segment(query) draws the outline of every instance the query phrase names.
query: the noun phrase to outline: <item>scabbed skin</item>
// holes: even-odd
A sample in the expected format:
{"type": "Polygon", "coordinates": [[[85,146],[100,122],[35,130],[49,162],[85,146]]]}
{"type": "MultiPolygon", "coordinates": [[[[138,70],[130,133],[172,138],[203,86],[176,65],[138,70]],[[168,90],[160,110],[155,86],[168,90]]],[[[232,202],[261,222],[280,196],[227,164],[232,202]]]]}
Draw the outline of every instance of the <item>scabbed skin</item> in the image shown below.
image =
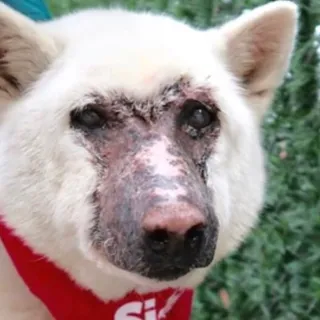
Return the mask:
{"type": "MultiPolygon", "coordinates": [[[[188,249],[183,256],[167,253],[158,257],[148,252],[148,243],[143,242],[144,231],[141,227],[154,210],[161,211],[161,216],[172,215],[178,216],[182,212],[181,222],[187,218],[189,208],[194,208],[199,211],[207,226],[204,236],[206,247],[195,263],[205,267],[211,262],[218,233],[218,222],[213,209],[211,192],[206,187],[206,161],[213,151],[220,127],[218,119],[191,139],[183,129],[177,130],[177,122],[184,120],[179,118],[184,102],[206,97],[206,104],[217,114],[214,102],[210,99],[207,88],[192,88],[186,81],[180,80],[173,85],[162,90],[159,95],[148,101],[135,101],[129,97],[111,98],[110,104],[101,97],[97,99],[98,104],[109,120],[107,129],[98,131],[91,135],[87,130],[79,142],[93,154],[94,165],[99,168],[99,179],[98,186],[93,198],[96,209],[95,223],[91,231],[91,236],[97,249],[104,251],[112,262],[120,268],[162,280],[170,280],[177,276],[171,269],[180,267],[182,276],[189,267],[185,261],[190,256],[199,253],[188,249]],[[114,247],[122,247],[120,251],[114,253],[114,247]],[[150,268],[151,263],[157,264],[156,268],[150,268]]],[[[154,221],[156,225],[162,221],[154,221]]]]}
{"type": "MultiPolygon", "coordinates": [[[[251,11],[216,29],[198,30],[167,16],[142,12],[136,13],[118,9],[92,9],[74,13],[47,23],[35,23],[0,3],[0,199],[1,217],[16,234],[37,253],[45,256],[63,270],[79,285],[105,301],[121,298],[129,292],[148,293],[167,288],[193,288],[201,282],[212,265],[237,248],[256,222],[263,202],[265,175],[263,156],[260,140],[260,124],[277,88],[281,83],[289,65],[297,27],[297,7],[290,1],[277,1],[251,11]],[[157,228],[174,231],[176,235],[192,226],[198,221],[204,228],[202,245],[189,256],[181,244],[178,251],[155,256],[145,242],[145,233],[157,228]],[[91,108],[97,109],[106,122],[101,128],[90,130],[74,122],[74,115],[91,108]],[[211,115],[209,123],[199,130],[190,124],[195,121],[191,116],[199,104],[211,115]]],[[[15,270],[2,245],[0,251],[0,319],[48,319],[49,315],[42,303],[29,292],[15,270]]]]}

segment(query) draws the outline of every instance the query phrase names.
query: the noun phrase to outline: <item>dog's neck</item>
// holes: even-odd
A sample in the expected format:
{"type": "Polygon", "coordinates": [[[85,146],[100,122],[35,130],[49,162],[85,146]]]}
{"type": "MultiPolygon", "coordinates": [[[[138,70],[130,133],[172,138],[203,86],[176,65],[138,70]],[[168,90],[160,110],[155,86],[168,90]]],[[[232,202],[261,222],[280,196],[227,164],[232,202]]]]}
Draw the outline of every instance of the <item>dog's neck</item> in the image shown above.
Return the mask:
{"type": "Polygon", "coordinates": [[[4,246],[7,251],[11,251],[9,255],[11,255],[15,252],[24,251],[29,251],[29,259],[39,262],[47,261],[46,257],[51,257],[51,263],[56,268],[63,270],[68,275],[67,277],[71,279],[81,287],[92,292],[95,296],[104,301],[120,299],[127,294],[134,291],[140,294],[145,294],[151,292],[156,292],[164,290],[168,288],[188,288],[192,289],[202,282],[207,272],[207,268],[193,270],[188,274],[176,280],[169,282],[158,282],[142,278],[111,266],[106,270],[105,266],[101,267],[97,267],[97,261],[85,258],[80,250],[75,247],[72,251],[69,246],[67,250],[58,245],[54,238],[46,242],[53,244],[48,248],[49,254],[45,254],[43,250],[39,250],[39,248],[43,249],[43,246],[38,246],[33,250],[33,246],[21,236],[17,235],[22,233],[12,228],[5,217],[0,215],[0,243],[4,235],[9,235],[9,241],[12,242],[12,249],[8,248],[8,244],[4,246]],[[56,252],[58,247],[60,247],[60,251],[56,252]]]}
{"type": "MultiPolygon", "coordinates": [[[[55,237],[50,234],[41,237],[33,238],[23,236],[28,234],[27,226],[18,225],[18,228],[13,228],[18,236],[29,248],[33,248],[34,251],[41,254],[36,259],[43,260],[43,257],[50,257],[52,262],[61,269],[65,271],[78,285],[91,291],[103,301],[118,299],[133,291],[143,294],[150,292],[155,292],[163,290],[169,287],[176,288],[194,288],[203,280],[207,272],[207,268],[193,270],[188,274],[178,279],[171,282],[158,282],[146,279],[122,270],[107,264],[100,257],[100,261],[96,256],[86,257],[81,249],[77,246],[69,242],[64,246],[60,238],[55,237]]],[[[8,214],[1,212],[0,216],[7,224],[11,228],[17,224],[8,214]]],[[[87,252],[91,252],[89,247],[82,250],[87,252]]],[[[66,238],[73,234],[71,229],[70,234],[66,233],[66,238]]]]}
{"type": "MultiPolygon", "coordinates": [[[[123,295],[120,300],[113,297],[112,301],[107,301],[99,298],[90,291],[82,288],[71,279],[68,274],[47,259],[35,253],[0,220],[0,238],[11,259],[19,274],[31,292],[43,302],[57,319],[64,319],[72,313],[72,318],[82,319],[84,315],[91,315],[104,316],[108,318],[122,319],[121,312],[130,312],[125,308],[129,308],[134,301],[144,301],[146,303],[154,301],[153,313],[157,319],[159,314],[174,313],[183,314],[183,319],[187,319],[191,311],[192,290],[181,290],[169,288],[158,292],[151,292],[144,294],[134,291],[123,295]],[[179,305],[182,303],[187,304],[187,311],[179,305]]],[[[117,288],[117,283],[110,284],[109,291],[114,292],[117,288]]],[[[171,317],[163,316],[158,319],[171,319],[171,317]]],[[[142,309],[138,313],[143,312],[142,309]]]]}
{"type": "Polygon", "coordinates": [[[35,274],[37,268],[46,270],[48,269],[47,273],[52,274],[59,274],[59,277],[65,281],[74,281],[82,287],[87,289],[93,292],[95,296],[105,301],[121,298],[131,291],[136,290],[136,284],[118,276],[117,275],[107,274],[98,268],[89,260],[85,259],[75,251],[70,261],[66,260],[64,265],[57,267],[53,262],[49,262],[43,255],[37,254],[23,241],[19,237],[15,235],[12,229],[10,228],[0,219],[0,239],[14,264],[16,268],[22,267],[22,272],[28,271],[31,268],[35,274]],[[63,267],[65,271],[61,271],[63,267]],[[108,289],[112,286],[112,290],[108,289]],[[69,274],[73,279],[71,280],[69,274]]]}

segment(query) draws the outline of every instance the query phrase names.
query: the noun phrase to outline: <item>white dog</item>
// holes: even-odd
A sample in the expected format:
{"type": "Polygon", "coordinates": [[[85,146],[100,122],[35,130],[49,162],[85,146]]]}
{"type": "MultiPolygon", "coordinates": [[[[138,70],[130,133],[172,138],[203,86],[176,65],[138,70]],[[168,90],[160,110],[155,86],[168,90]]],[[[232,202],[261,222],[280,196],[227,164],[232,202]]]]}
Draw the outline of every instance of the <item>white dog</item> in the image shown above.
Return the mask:
{"type": "Polygon", "coordinates": [[[36,23],[0,3],[0,214],[1,218],[0,247],[0,320],[88,319],[90,315],[79,317],[77,310],[89,301],[102,301],[112,311],[100,319],[130,320],[183,319],[179,312],[170,314],[179,299],[202,281],[212,265],[224,257],[238,246],[256,222],[263,202],[265,179],[264,163],[259,130],[262,118],[287,70],[293,49],[297,26],[297,6],[290,1],[276,1],[253,10],[218,28],[199,30],[165,15],[129,12],[121,9],[84,10],[46,23],[36,23]],[[69,295],[75,301],[67,306],[69,315],[61,316],[54,309],[58,300],[66,306],[69,295]],[[168,300],[160,302],[160,293],[164,294],[171,289],[168,300]],[[77,301],[76,296],[86,291],[87,300],[77,301]],[[67,295],[63,286],[67,283],[75,292],[67,295]]]}

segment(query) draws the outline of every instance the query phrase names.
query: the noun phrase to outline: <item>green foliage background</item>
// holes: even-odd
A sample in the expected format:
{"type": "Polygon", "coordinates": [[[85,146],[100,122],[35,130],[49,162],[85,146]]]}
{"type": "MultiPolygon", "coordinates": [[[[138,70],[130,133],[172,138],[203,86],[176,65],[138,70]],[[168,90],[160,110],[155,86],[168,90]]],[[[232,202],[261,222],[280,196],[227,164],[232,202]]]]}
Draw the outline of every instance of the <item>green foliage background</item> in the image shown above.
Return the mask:
{"type": "MultiPolygon", "coordinates": [[[[194,307],[193,320],[238,319],[260,319],[287,320],[320,319],[320,127],[319,78],[319,67],[316,45],[320,41],[315,36],[315,26],[320,24],[320,0],[302,0],[297,2],[300,7],[300,26],[298,46],[292,62],[292,67],[283,87],[278,93],[273,106],[264,123],[265,137],[264,141],[268,160],[269,186],[264,211],[259,225],[245,242],[241,249],[215,267],[203,285],[198,289],[194,307]]],[[[262,0],[175,0],[120,0],[113,3],[131,8],[141,8],[167,12],[186,19],[191,23],[201,27],[213,26],[227,20],[243,11],[267,2],[262,0]]],[[[112,2],[105,0],[49,0],[52,12],[57,15],[79,8],[97,6],[108,6],[112,2]]]]}

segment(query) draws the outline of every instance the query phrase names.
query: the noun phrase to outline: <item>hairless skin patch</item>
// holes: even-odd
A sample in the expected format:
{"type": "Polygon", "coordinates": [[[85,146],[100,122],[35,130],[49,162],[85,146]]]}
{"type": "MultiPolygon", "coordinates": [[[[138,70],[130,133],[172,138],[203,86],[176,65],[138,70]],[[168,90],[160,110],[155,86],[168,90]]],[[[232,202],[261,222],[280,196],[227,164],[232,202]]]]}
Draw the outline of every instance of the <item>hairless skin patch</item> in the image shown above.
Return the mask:
{"type": "Polygon", "coordinates": [[[193,88],[188,81],[182,79],[170,86],[166,86],[160,93],[142,101],[131,98],[122,93],[114,92],[108,99],[99,95],[94,96],[95,103],[89,106],[98,111],[106,120],[105,126],[90,131],[82,127],[78,136],[81,142],[90,152],[98,173],[99,181],[93,199],[96,209],[93,226],[90,236],[96,249],[112,263],[121,268],[145,276],[162,280],[174,279],[185,274],[194,268],[207,266],[212,261],[218,230],[218,222],[213,209],[212,195],[206,186],[206,161],[214,150],[214,145],[220,130],[220,123],[218,117],[218,110],[213,100],[211,88],[193,88]],[[185,245],[177,245],[169,252],[157,255],[150,251],[145,239],[143,223],[151,212],[160,212],[159,217],[176,214],[188,207],[204,221],[201,250],[197,248],[186,250],[181,247],[185,245]],[[200,115],[210,116],[210,123],[204,128],[191,128],[188,123],[189,114],[192,110],[193,101],[201,105],[200,115]],[[190,111],[185,111],[186,101],[192,105],[190,111]]]}

